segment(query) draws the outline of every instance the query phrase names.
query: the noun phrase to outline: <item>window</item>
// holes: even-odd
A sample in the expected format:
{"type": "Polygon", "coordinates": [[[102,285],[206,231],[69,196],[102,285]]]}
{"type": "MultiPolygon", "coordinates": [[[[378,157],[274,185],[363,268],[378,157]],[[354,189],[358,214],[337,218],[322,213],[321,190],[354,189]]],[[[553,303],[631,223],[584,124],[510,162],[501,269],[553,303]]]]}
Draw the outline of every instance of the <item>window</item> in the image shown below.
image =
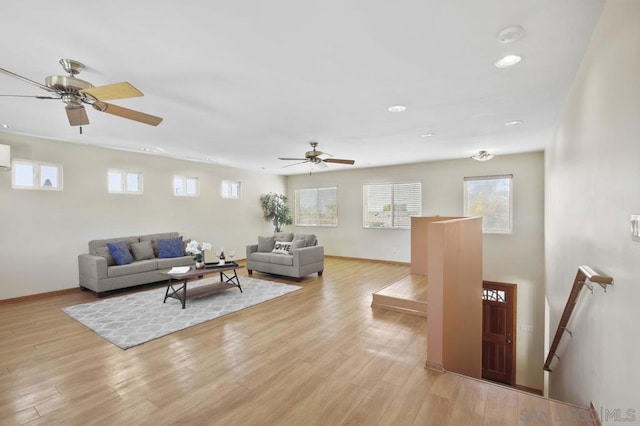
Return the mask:
{"type": "Polygon", "coordinates": [[[406,183],[376,184],[363,186],[363,228],[410,229],[411,221],[411,216],[417,216],[421,215],[421,209],[422,205],[421,200],[421,182],[410,182],[406,183]]]}
{"type": "Polygon", "coordinates": [[[186,196],[195,197],[199,196],[199,179],[196,177],[174,176],[173,183],[174,196],[186,196]]]}
{"type": "Polygon", "coordinates": [[[143,194],[143,186],[142,173],[125,171],[121,170],[110,169],[108,172],[108,193],[114,193],[143,194]]]}
{"type": "Polygon", "coordinates": [[[14,160],[12,163],[12,187],[16,189],[63,190],[62,177],[62,166],[55,164],[24,160],[14,160]]]}
{"type": "Polygon", "coordinates": [[[506,302],[506,293],[504,290],[488,289],[483,289],[482,298],[484,300],[498,302],[506,302]]]}
{"type": "Polygon", "coordinates": [[[234,198],[236,199],[240,198],[240,190],[241,182],[237,181],[228,181],[224,180],[226,181],[222,181],[221,194],[223,198],[234,198]]]}
{"type": "Polygon", "coordinates": [[[512,180],[512,175],[504,175],[500,176],[472,177],[464,177],[464,216],[483,216],[483,233],[512,233],[512,198],[511,194],[512,180]]]}
{"type": "Polygon", "coordinates": [[[295,226],[321,226],[336,227],[338,219],[337,214],[337,187],[327,187],[323,188],[300,189],[295,191],[295,226]]]}

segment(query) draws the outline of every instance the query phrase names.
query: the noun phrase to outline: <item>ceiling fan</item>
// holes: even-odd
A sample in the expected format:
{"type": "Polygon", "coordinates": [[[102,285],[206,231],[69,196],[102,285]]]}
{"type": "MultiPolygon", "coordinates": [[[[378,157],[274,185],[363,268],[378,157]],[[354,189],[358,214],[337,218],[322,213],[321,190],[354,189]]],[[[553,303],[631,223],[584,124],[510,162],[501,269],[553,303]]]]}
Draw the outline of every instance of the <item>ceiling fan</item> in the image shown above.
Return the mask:
{"type": "Polygon", "coordinates": [[[61,59],[59,62],[68,75],[53,75],[45,78],[45,85],[2,68],[0,68],[0,72],[38,87],[49,93],[45,96],[15,95],[0,95],[0,97],[27,97],[39,99],[51,99],[60,100],[64,103],[70,126],[80,126],[90,124],[83,104],[91,105],[96,110],[157,127],[163,118],[104,102],[107,100],[130,98],[144,96],[141,92],[128,82],[123,82],[94,87],[91,83],[75,78],[84,68],[83,64],[77,61],[69,59],[61,59]]]}
{"type": "Polygon", "coordinates": [[[333,163],[353,165],[356,161],[347,159],[327,158],[321,158],[322,155],[331,156],[330,154],[326,153],[316,150],[318,142],[314,141],[309,142],[313,150],[305,152],[305,158],[298,158],[278,157],[278,159],[283,160],[289,161],[290,160],[299,161],[298,163],[290,164],[283,167],[288,167],[300,164],[306,163],[310,163],[320,167],[326,168],[328,163],[333,163]]]}

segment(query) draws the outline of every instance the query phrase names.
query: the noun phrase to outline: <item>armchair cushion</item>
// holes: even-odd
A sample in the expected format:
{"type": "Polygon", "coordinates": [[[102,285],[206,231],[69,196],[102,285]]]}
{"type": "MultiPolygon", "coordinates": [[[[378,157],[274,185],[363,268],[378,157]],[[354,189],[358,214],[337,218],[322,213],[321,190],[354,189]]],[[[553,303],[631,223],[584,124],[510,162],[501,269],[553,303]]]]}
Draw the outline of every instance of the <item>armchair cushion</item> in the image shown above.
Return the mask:
{"type": "Polygon", "coordinates": [[[305,244],[303,245],[306,247],[316,246],[317,244],[317,239],[315,235],[316,234],[295,234],[293,240],[303,240],[305,244]]]}
{"type": "Polygon", "coordinates": [[[275,242],[275,237],[273,236],[269,237],[265,237],[259,236],[258,239],[258,252],[270,252],[273,250],[275,242]]]}
{"type": "Polygon", "coordinates": [[[292,254],[293,250],[305,247],[305,241],[303,240],[293,240],[289,249],[289,254],[292,254]]]}
{"type": "Polygon", "coordinates": [[[286,242],[276,241],[273,248],[272,253],[280,254],[284,254],[288,255],[290,252],[291,247],[291,243],[290,242],[286,242]]]}
{"type": "Polygon", "coordinates": [[[289,242],[293,241],[294,237],[294,233],[275,232],[273,236],[274,236],[276,241],[289,242]]]}

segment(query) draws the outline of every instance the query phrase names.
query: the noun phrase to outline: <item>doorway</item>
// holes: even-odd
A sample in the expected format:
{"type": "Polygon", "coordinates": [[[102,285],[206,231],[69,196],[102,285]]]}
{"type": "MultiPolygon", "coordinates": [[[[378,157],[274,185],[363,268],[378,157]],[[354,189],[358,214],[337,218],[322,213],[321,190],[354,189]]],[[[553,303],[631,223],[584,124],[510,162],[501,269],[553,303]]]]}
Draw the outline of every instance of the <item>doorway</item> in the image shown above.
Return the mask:
{"type": "Polygon", "coordinates": [[[516,328],[517,286],[514,284],[483,281],[483,308],[482,361],[482,378],[510,385],[515,385],[516,353],[516,328]]]}

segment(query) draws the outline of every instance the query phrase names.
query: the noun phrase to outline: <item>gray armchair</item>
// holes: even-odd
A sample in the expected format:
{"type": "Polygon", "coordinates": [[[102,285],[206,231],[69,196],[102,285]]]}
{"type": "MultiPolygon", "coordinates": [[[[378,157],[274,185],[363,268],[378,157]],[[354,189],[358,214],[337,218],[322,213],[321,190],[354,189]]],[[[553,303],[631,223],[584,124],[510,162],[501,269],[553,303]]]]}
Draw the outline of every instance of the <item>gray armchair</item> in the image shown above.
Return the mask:
{"type": "Polygon", "coordinates": [[[312,234],[277,233],[270,237],[259,237],[258,244],[246,245],[246,266],[250,276],[255,271],[292,277],[300,281],[302,277],[314,273],[322,276],[324,268],[324,247],[318,246],[316,236],[312,234]]]}

